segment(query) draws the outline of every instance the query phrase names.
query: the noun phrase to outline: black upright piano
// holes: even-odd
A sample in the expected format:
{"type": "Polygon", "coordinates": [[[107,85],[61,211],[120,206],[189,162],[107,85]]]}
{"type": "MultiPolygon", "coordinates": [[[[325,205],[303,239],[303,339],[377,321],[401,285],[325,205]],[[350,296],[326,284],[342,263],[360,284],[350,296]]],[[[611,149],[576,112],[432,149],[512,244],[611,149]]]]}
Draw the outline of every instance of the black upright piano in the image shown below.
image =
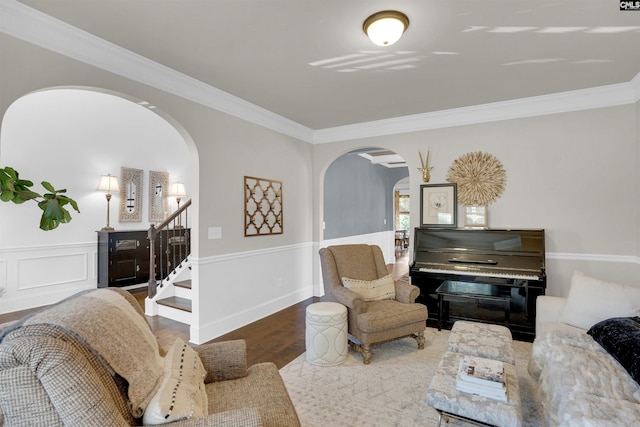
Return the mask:
{"type": "MultiPolygon", "coordinates": [[[[427,305],[429,312],[429,324],[437,323],[439,310],[436,290],[445,281],[455,281],[468,286],[477,283],[487,284],[510,299],[508,325],[514,336],[520,339],[532,340],[535,336],[536,297],[545,293],[546,286],[544,229],[470,229],[448,228],[415,228],[414,233],[414,253],[409,272],[412,283],[420,288],[421,293],[417,301],[427,305]]],[[[461,298],[457,302],[455,298],[446,304],[450,320],[463,319],[499,323],[504,322],[504,307],[499,304],[492,306],[491,300],[461,298]]]]}

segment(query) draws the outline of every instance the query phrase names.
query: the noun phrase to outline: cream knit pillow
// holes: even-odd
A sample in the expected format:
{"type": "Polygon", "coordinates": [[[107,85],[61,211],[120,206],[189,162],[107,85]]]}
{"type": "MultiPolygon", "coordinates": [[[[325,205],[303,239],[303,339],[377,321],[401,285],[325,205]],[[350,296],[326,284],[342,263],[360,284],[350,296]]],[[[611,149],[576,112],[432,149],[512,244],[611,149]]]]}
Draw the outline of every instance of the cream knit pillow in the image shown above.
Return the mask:
{"type": "Polygon", "coordinates": [[[359,295],[366,301],[373,301],[389,299],[395,299],[395,285],[394,280],[391,274],[390,274],[381,278],[371,281],[360,280],[343,277],[342,280],[343,286],[355,292],[359,295]]]}
{"type": "Polygon", "coordinates": [[[206,372],[197,352],[179,338],[177,338],[174,344],[168,351],[165,357],[164,378],[160,388],[151,400],[144,413],[143,421],[144,425],[156,425],[193,417],[200,418],[206,416],[208,412],[208,401],[204,383],[206,372]]]}

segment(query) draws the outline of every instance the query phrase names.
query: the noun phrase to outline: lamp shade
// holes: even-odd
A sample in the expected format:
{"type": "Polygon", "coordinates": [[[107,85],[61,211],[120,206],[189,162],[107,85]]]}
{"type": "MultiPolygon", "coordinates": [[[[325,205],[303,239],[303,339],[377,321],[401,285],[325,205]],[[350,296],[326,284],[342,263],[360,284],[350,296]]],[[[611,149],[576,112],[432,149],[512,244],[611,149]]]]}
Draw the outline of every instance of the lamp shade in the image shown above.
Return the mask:
{"type": "Polygon", "coordinates": [[[363,24],[363,29],[371,41],[378,46],[389,46],[397,42],[406,30],[409,24],[409,20],[407,16],[401,12],[397,11],[388,10],[376,13],[368,17],[363,24]]]}
{"type": "Polygon", "coordinates": [[[182,197],[186,196],[187,195],[185,186],[182,182],[171,183],[169,190],[169,196],[182,197]]]}
{"type": "Polygon", "coordinates": [[[119,192],[119,189],[117,177],[109,175],[102,175],[98,186],[96,191],[104,191],[108,193],[119,192]]]}

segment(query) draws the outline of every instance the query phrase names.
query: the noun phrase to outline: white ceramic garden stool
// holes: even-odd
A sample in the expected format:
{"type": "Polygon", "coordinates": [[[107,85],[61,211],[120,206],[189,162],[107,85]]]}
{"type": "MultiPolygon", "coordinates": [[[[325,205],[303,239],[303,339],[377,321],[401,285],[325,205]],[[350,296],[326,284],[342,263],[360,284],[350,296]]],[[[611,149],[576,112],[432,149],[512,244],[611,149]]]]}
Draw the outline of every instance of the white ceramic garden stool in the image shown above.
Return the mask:
{"type": "Polygon", "coordinates": [[[321,302],[310,304],[306,309],[306,358],[309,363],[320,366],[333,366],[338,365],[344,362],[348,353],[347,338],[347,310],[345,306],[341,304],[333,302],[321,302]]]}

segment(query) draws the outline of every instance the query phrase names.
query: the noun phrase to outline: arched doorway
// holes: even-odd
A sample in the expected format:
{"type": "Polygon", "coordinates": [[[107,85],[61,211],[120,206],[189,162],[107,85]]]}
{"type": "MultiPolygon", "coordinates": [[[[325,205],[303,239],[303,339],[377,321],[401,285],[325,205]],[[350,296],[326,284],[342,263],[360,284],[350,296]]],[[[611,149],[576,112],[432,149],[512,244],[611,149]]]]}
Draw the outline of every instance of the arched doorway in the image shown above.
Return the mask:
{"type": "Polygon", "coordinates": [[[170,123],[154,106],[146,102],[96,88],[74,87],[56,87],[30,93],[16,100],[6,111],[0,131],[0,165],[14,167],[23,177],[34,181],[34,190],[41,181],[49,181],[57,188],[67,188],[67,194],[78,202],[81,214],[72,213],[72,221],[50,232],[39,231],[38,224],[40,213],[38,207],[3,205],[0,226],[0,264],[0,286],[5,289],[0,312],[10,312],[53,303],[80,290],[96,287],[96,233],[106,222],[106,203],[104,194],[95,191],[102,174],[119,176],[121,166],[144,170],[142,190],[143,211],[140,222],[119,222],[118,217],[119,195],[114,194],[111,203],[111,225],[119,229],[148,228],[148,171],[167,171],[172,180],[179,180],[195,191],[194,172],[190,152],[195,150],[194,145],[174,123],[170,123]]]}
{"type": "Polygon", "coordinates": [[[409,176],[408,169],[403,158],[393,151],[379,147],[368,147],[348,152],[336,158],[327,168],[324,175],[323,198],[323,246],[330,244],[355,243],[375,244],[381,247],[386,260],[390,263],[395,262],[394,244],[395,238],[394,187],[398,181],[409,176]]]}

